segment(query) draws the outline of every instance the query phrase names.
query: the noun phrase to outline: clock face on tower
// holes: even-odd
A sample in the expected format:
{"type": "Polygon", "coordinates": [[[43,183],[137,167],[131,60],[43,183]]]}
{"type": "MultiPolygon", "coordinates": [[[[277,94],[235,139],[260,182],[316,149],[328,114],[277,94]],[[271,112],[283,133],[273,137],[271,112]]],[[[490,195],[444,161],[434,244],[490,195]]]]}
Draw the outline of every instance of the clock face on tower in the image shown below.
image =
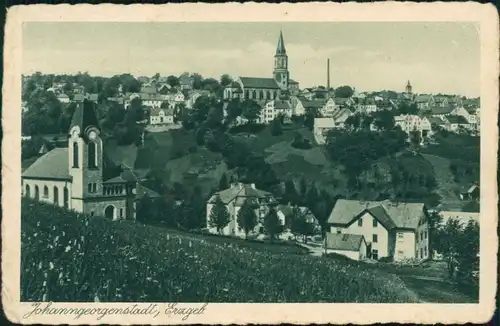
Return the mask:
{"type": "Polygon", "coordinates": [[[94,140],[97,138],[97,134],[95,130],[94,132],[93,130],[89,132],[89,139],[93,141],[94,140]]]}

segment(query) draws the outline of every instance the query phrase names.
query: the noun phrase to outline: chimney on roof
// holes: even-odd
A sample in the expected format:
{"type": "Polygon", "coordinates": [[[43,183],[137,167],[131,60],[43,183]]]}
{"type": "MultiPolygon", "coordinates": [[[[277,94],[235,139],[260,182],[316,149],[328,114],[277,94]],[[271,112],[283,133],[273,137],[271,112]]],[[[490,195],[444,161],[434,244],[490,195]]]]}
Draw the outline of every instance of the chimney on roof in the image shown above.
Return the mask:
{"type": "Polygon", "coordinates": [[[256,183],[251,183],[251,188],[256,189],[255,184],[256,183]]]}
{"type": "Polygon", "coordinates": [[[331,59],[327,58],[327,90],[331,89],[330,88],[330,60],[331,59]]]}

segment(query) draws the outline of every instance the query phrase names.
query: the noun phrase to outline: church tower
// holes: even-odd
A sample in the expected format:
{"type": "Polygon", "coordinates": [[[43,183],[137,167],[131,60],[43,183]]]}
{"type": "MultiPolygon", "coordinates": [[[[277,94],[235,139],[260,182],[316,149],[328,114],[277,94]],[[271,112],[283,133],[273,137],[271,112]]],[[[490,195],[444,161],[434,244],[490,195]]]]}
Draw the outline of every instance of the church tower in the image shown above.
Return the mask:
{"type": "Polygon", "coordinates": [[[411,95],[412,93],[412,84],[411,86],[409,79],[406,86],[406,93],[411,95]]]}
{"type": "Polygon", "coordinates": [[[275,58],[273,75],[274,79],[278,85],[282,90],[288,90],[289,82],[288,58],[284,44],[283,36],[281,30],[276,51],[275,58]]]}
{"type": "Polygon", "coordinates": [[[96,113],[96,104],[86,99],[83,102],[79,103],[73,115],[69,130],[68,144],[69,166],[69,173],[72,178],[71,196],[72,208],[79,212],[84,212],[84,202],[103,195],[103,144],[100,134],[100,130],[96,113]]]}

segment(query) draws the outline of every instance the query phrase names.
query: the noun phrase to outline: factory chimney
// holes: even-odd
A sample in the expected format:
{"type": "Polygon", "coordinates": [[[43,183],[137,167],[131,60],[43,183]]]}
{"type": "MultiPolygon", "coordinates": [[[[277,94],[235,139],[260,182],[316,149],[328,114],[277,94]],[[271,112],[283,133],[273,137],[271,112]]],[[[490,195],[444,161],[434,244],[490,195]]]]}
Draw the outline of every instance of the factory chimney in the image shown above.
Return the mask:
{"type": "Polygon", "coordinates": [[[330,88],[330,60],[328,57],[327,62],[327,90],[331,89],[330,88]]]}

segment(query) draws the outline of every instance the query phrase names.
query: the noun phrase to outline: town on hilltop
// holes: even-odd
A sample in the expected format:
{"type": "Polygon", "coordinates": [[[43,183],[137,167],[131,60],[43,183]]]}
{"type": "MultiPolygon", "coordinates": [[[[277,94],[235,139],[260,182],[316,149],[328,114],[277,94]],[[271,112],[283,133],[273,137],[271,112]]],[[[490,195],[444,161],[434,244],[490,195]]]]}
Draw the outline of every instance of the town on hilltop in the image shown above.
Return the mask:
{"type": "MultiPolygon", "coordinates": [[[[266,76],[230,76],[222,73],[219,80],[188,72],[178,75],[139,77],[126,73],[108,78],[81,73],[74,75],[34,74],[22,77],[22,193],[24,199],[55,207],[71,216],[86,216],[94,220],[101,218],[116,224],[148,225],[220,243],[252,243],[275,247],[286,244],[305,250],[310,256],[329,257],[376,266],[404,266],[417,269],[425,265],[465,284],[477,284],[479,248],[479,189],[480,99],[453,94],[421,94],[409,77],[401,82],[401,90],[358,91],[354,85],[331,85],[330,59],[325,58],[325,80],[317,83],[322,86],[302,88],[299,80],[292,79],[294,67],[290,65],[284,35],[280,31],[275,53],[265,53],[275,68],[266,76]],[[458,243],[474,244],[464,248],[458,243]]],[[[438,283],[443,279],[433,276],[438,283]]]]}

